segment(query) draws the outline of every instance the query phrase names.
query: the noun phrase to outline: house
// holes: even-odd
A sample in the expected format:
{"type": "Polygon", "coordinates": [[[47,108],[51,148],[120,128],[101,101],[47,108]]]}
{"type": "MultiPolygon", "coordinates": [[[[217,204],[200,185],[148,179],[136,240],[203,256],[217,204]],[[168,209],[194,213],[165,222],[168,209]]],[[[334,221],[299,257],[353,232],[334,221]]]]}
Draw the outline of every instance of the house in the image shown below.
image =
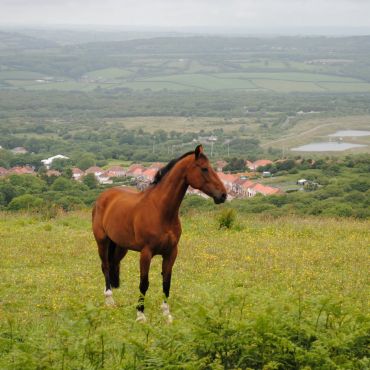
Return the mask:
{"type": "Polygon", "coordinates": [[[85,175],[88,174],[94,174],[96,178],[97,177],[103,174],[104,170],[102,168],[95,166],[93,166],[89,168],[85,171],[85,175]]]}
{"type": "Polygon", "coordinates": [[[226,174],[222,172],[218,172],[217,174],[219,178],[223,183],[228,193],[232,191],[233,184],[238,178],[237,176],[230,174],[226,174]]]}
{"type": "Polygon", "coordinates": [[[270,160],[262,159],[263,160],[258,160],[254,162],[247,161],[246,164],[251,170],[256,171],[259,167],[263,167],[265,166],[274,163],[270,160]]]}
{"type": "Polygon", "coordinates": [[[250,190],[250,195],[248,196],[252,197],[258,194],[261,194],[265,196],[272,195],[282,194],[283,193],[281,189],[275,188],[268,186],[262,185],[264,184],[256,183],[250,190]]]}
{"type": "Polygon", "coordinates": [[[59,171],[55,170],[48,170],[46,173],[46,175],[50,177],[51,176],[57,176],[55,177],[61,176],[61,173],[59,171]]]}
{"type": "Polygon", "coordinates": [[[297,181],[297,185],[299,185],[303,186],[309,181],[305,179],[301,179],[297,181]]]}
{"type": "Polygon", "coordinates": [[[97,180],[100,184],[112,184],[113,182],[113,181],[108,175],[107,177],[107,172],[108,171],[104,172],[99,175],[95,175],[95,172],[94,174],[97,180]]]}
{"type": "Polygon", "coordinates": [[[80,169],[75,167],[73,168],[72,169],[72,178],[75,180],[81,180],[81,179],[84,175],[85,173],[80,169]]]}
{"type": "Polygon", "coordinates": [[[151,164],[148,168],[149,169],[154,169],[158,170],[162,168],[164,165],[164,164],[159,162],[155,162],[151,164]]]}
{"type": "Polygon", "coordinates": [[[41,161],[46,168],[49,169],[52,164],[52,162],[56,159],[68,159],[70,158],[63,155],[58,154],[58,155],[53,156],[46,159],[41,160],[41,161]]]}
{"type": "Polygon", "coordinates": [[[120,166],[113,166],[109,168],[103,173],[108,177],[124,177],[126,174],[126,172],[124,168],[120,166]]]}
{"type": "Polygon", "coordinates": [[[253,193],[253,190],[252,190],[255,186],[257,184],[249,180],[247,180],[243,182],[240,187],[240,196],[244,198],[247,197],[251,197],[253,193]]]}
{"type": "Polygon", "coordinates": [[[223,160],[218,160],[220,161],[216,161],[215,168],[216,166],[216,171],[218,172],[222,172],[224,167],[228,164],[227,162],[223,160]]]}
{"type": "Polygon", "coordinates": [[[142,172],[141,177],[142,177],[144,181],[150,182],[154,182],[153,181],[158,170],[154,168],[149,168],[142,172]]]}
{"type": "Polygon", "coordinates": [[[8,174],[9,171],[5,168],[1,167],[0,168],[0,176],[4,176],[8,174]]]}
{"type": "Polygon", "coordinates": [[[140,176],[145,169],[141,164],[133,164],[127,169],[126,176],[136,177],[140,176]]]}
{"type": "Polygon", "coordinates": [[[16,147],[12,149],[11,148],[11,152],[14,154],[24,154],[28,153],[27,149],[26,149],[23,147],[16,147]]]}
{"type": "Polygon", "coordinates": [[[145,170],[145,167],[139,164],[132,164],[128,169],[126,173],[126,176],[136,177],[134,178],[140,177],[145,170]]]}
{"type": "Polygon", "coordinates": [[[8,172],[10,174],[22,175],[25,174],[35,174],[34,168],[33,168],[30,166],[14,166],[16,167],[12,167],[8,172]]]}

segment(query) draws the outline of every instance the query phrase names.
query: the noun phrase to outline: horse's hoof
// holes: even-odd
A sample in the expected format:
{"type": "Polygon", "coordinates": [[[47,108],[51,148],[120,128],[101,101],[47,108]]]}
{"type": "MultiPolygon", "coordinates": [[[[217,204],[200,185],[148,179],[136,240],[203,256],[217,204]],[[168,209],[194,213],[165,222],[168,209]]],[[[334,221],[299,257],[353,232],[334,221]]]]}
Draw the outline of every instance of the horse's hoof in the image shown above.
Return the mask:
{"type": "Polygon", "coordinates": [[[115,303],[113,297],[112,291],[109,289],[110,290],[105,290],[104,292],[105,298],[105,302],[106,306],[113,307],[111,306],[115,306],[115,303]]]}
{"type": "Polygon", "coordinates": [[[115,306],[115,302],[112,296],[108,297],[106,297],[105,300],[105,305],[108,307],[113,307],[115,306]]]}
{"type": "Polygon", "coordinates": [[[172,324],[173,320],[173,318],[171,314],[169,309],[169,305],[165,302],[163,302],[161,306],[162,311],[167,323],[170,324],[172,324]]]}
{"type": "Polygon", "coordinates": [[[146,317],[144,313],[140,311],[137,311],[137,315],[136,322],[143,323],[145,323],[147,321],[146,317]]]}

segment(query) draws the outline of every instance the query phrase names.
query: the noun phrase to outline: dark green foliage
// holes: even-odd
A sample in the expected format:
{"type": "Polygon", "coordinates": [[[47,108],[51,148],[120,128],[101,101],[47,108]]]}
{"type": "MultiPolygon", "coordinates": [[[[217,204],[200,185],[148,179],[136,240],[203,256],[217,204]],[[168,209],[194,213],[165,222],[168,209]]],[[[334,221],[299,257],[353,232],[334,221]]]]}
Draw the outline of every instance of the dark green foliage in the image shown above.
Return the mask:
{"type": "Polygon", "coordinates": [[[83,177],[83,184],[87,186],[90,189],[96,189],[98,186],[98,182],[94,174],[88,174],[83,177]]]}
{"type": "Polygon", "coordinates": [[[245,161],[243,158],[232,158],[232,159],[228,161],[228,163],[223,169],[224,172],[242,172],[246,170],[246,166],[245,161]]]}
{"type": "Polygon", "coordinates": [[[37,209],[41,207],[43,203],[43,201],[41,198],[34,196],[30,194],[26,194],[18,196],[12,199],[8,206],[8,209],[13,211],[37,209]]]}

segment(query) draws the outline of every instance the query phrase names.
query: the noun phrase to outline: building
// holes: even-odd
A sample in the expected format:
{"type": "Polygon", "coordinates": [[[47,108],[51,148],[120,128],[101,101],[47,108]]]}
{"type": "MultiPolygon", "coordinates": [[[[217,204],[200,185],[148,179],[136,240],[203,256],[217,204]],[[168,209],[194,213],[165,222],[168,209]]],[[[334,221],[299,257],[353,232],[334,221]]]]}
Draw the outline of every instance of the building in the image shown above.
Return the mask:
{"type": "Polygon", "coordinates": [[[9,171],[5,168],[1,167],[0,168],[0,176],[4,176],[8,174],[9,171]]]}
{"type": "Polygon", "coordinates": [[[123,177],[126,175],[126,171],[123,167],[119,166],[113,166],[109,168],[103,173],[108,177],[123,177]]]}
{"type": "Polygon", "coordinates": [[[85,175],[88,174],[94,174],[96,178],[97,177],[103,174],[104,172],[105,171],[101,168],[97,166],[93,166],[89,168],[85,171],[85,175]]]}
{"type": "Polygon", "coordinates": [[[224,185],[228,193],[232,192],[233,184],[238,178],[237,176],[230,174],[226,174],[222,172],[218,172],[217,174],[220,179],[224,185]]]}
{"type": "Polygon", "coordinates": [[[41,160],[41,161],[46,168],[49,169],[50,169],[51,166],[53,161],[56,159],[68,159],[70,158],[63,155],[58,154],[58,155],[53,156],[46,159],[41,160]]]}
{"type": "Polygon", "coordinates": [[[73,179],[79,181],[77,180],[81,180],[82,176],[83,177],[85,173],[80,169],[75,167],[73,168],[72,169],[72,177],[73,179]]]}
{"type": "Polygon", "coordinates": [[[254,171],[256,171],[259,167],[263,167],[270,164],[272,164],[274,163],[270,160],[265,159],[261,159],[254,162],[246,161],[246,164],[248,168],[254,171]]]}
{"type": "Polygon", "coordinates": [[[11,148],[11,152],[14,154],[24,154],[28,153],[27,149],[26,149],[23,147],[16,147],[12,149],[11,148]]]}
{"type": "Polygon", "coordinates": [[[61,174],[59,171],[55,170],[48,170],[46,173],[46,175],[50,177],[50,176],[54,176],[58,177],[62,175],[61,174]]]}
{"type": "Polygon", "coordinates": [[[153,181],[158,170],[154,168],[149,168],[142,172],[141,176],[144,181],[149,182],[153,182],[153,181]]]}
{"type": "Polygon", "coordinates": [[[8,174],[24,175],[25,174],[35,174],[34,168],[30,166],[14,166],[16,167],[12,167],[8,172],[8,174]]]}
{"type": "Polygon", "coordinates": [[[144,166],[143,166],[139,164],[132,164],[128,169],[126,173],[126,176],[129,176],[137,178],[138,177],[142,175],[142,174],[145,170],[144,166]]]}
{"type": "Polygon", "coordinates": [[[216,171],[218,172],[222,172],[224,167],[228,164],[227,162],[223,160],[218,160],[220,161],[216,161],[215,168],[216,166],[216,171]]]}

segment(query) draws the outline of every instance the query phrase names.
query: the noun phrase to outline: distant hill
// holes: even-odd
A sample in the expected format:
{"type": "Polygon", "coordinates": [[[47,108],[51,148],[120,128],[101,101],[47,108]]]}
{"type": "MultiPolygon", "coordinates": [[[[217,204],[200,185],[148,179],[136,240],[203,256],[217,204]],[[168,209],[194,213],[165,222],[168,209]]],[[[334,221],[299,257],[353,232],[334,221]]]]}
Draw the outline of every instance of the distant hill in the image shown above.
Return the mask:
{"type": "Polygon", "coordinates": [[[15,51],[29,49],[39,49],[52,48],[58,46],[55,42],[51,41],[28,36],[21,34],[13,32],[4,32],[0,31],[0,51],[15,51]]]}

